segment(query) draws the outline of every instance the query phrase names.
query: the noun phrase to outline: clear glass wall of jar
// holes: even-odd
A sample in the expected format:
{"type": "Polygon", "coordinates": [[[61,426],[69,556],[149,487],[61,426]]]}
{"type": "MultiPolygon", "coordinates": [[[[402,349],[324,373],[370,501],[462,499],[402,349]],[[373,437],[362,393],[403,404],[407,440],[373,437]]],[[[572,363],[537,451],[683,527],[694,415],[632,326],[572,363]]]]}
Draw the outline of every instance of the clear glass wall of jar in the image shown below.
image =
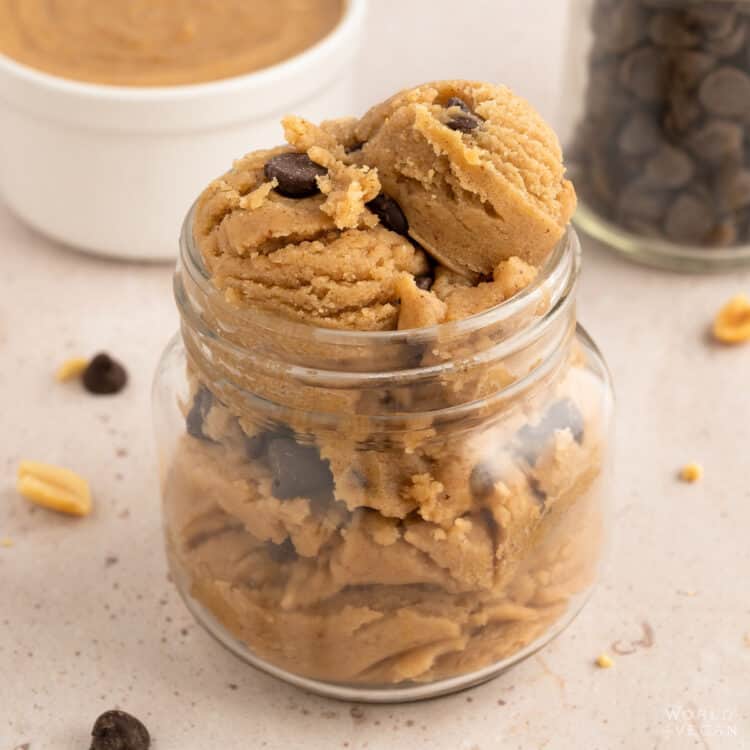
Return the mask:
{"type": "Polygon", "coordinates": [[[750,263],[750,3],[726,0],[572,0],[562,118],[570,172],[579,194],[578,227],[615,248],[643,262],[684,270],[716,270],[750,263]]]}
{"type": "Polygon", "coordinates": [[[575,292],[579,261],[578,237],[569,231],[533,284],[507,303],[460,322],[411,331],[363,333],[315,328],[230,307],[210,283],[192,241],[188,215],[174,284],[182,325],[160,362],[154,389],[168,559],[174,580],[195,617],[227,647],[256,667],[309,690],[334,697],[364,701],[412,700],[447,693],[484,681],[534,652],[568,625],[587,599],[599,572],[608,524],[608,480],[612,395],[606,367],[590,338],[575,324],[575,292]]]}

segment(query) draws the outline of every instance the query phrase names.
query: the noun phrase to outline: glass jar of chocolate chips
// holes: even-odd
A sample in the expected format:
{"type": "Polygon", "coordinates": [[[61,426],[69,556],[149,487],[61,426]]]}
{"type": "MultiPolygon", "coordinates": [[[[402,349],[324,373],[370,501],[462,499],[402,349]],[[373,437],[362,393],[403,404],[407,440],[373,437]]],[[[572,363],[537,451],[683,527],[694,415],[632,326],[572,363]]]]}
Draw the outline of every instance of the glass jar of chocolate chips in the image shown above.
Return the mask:
{"type": "Polygon", "coordinates": [[[563,135],[571,173],[580,199],[576,223],[588,233],[632,257],[650,264],[694,271],[719,269],[750,263],[750,2],[685,0],[573,0],[563,135]]]}

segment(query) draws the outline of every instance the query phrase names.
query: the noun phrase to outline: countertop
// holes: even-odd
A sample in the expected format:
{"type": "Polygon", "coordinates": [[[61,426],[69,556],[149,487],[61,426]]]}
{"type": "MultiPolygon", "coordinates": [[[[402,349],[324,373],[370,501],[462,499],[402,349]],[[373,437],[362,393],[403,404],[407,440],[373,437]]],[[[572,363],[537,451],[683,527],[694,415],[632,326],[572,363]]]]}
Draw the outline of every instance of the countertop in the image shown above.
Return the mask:
{"type": "MultiPolygon", "coordinates": [[[[750,272],[685,277],[626,263],[587,240],[579,295],[580,320],[599,344],[611,368],[618,393],[614,544],[605,577],[586,609],[555,642],[505,675],[471,691],[421,704],[358,707],[311,696],[253,671],[220,647],[190,617],[167,578],[161,537],[157,473],[150,418],[150,379],[160,352],[176,326],[169,267],[118,263],[75,253],[31,232],[0,205],[0,427],[0,537],[13,543],[0,548],[0,750],[84,750],[93,719],[102,711],[119,705],[144,720],[154,736],[154,750],[433,748],[440,750],[516,750],[750,748],[750,474],[747,449],[750,444],[750,347],[723,348],[711,343],[706,332],[715,311],[732,294],[750,290],[750,272]],[[95,512],[86,519],[70,519],[29,505],[14,491],[16,465],[27,457],[72,467],[89,478],[95,493],[95,512]],[[62,359],[103,349],[116,354],[131,370],[131,386],[114,398],[92,398],[74,385],[55,384],[52,374],[62,359]],[[653,631],[653,645],[623,656],[613,654],[611,643],[641,641],[644,625],[653,631]],[[680,466],[690,460],[704,464],[705,479],[691,486],[676,479],[680,466]],[[605,650],[616,658],[613,669],[597,669],[593,659],[605,650]]],[[[554,120],[565,5],[554,0],[462,2],[460,16],[453,2],[379,0],[373,4],[361,72],[363,104],[405,84],[449,75],[496,79],[511,83],[554,120]],[[542,51],[542,63],[529,70],[529,49],[542,51]]]]}

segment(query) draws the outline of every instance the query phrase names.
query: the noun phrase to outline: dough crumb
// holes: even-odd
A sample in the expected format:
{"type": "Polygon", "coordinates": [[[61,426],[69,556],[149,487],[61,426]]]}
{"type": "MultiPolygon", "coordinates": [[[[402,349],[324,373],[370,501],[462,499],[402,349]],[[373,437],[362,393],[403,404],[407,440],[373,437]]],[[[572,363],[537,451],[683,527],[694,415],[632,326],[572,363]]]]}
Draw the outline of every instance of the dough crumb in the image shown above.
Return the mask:
{"type": "Polygon", "coordinates": [[[604,669],[608,669],[614,666],[614,662],[608,654],[602,652],[597,658],[595,662],[597,667],[604,669]]]}
{"type": "Polygon", "coordinates": [[[720,310],[716,316],[713,325],[713,335],[716,340],[726,344],[736,344],[745,342],[750,340],[750,298],[744,294],[738,294],[730,299],[720,310]]]}
{"type": "Polygon", "coordinates": [[[86,369],[90,360],[83,357],[73,357],[63,362],[58,368],[55,373],[55,379],[59,382],[65,382],[81,376],[86,369]]]}
{"type": "Polygon", "coordinates": [[[685,482],[692,483],[696,482],[702,479],[704,471],[702,465],[694,462],[685,465],[680,472],[680,479],[685,482]]]}

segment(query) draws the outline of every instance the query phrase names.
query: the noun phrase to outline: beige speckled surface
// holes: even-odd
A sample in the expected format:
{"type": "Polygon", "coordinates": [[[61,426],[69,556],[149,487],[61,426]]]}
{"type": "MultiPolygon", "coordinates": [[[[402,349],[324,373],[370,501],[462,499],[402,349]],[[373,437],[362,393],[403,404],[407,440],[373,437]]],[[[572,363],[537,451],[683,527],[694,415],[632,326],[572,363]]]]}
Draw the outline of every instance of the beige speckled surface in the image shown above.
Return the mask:
{"type": "MultiPolygon", "coordinates": [[[[724,349],[707,343],[706,331],[715,309],[734,293],[750,290],[750,271],[715,277],[678,276],[629,265],[587,244],[579,316],[605,352],[615,377],[619,401],[615,544],[608,576],[583,614],[553,645],[504,676],[470,692],[418,705],[360,708],[311,697],[250,670],[194,625],[165,576],[149,407],[150,379],[158,354],[176,326],[168,268],[116,264],[68,252],[29,232],[0,206],[0,424],[0,538],[9,537],[15,545],[0,548],[0,750],[83,750],[93,718],[104,709],[119,705],[144,719],[154,735],[154,750],[334,749],[524,750],[750,748],[750,647],[742,640],[750,631],[750,476],[747,457],[750,444],[750,348],[724,349]],[[67,464],[91,478],[97,507],[90,519],[69,519],[29,507],[13,489],[17,461],[29,457],[67,464]],[[65,356],[108,348],[130,366],[131,387],[119,397],[99,400],[53,380],[54,369],[65,356]],[[615,668],[601,671],[592,665],[598,653],[640,638],[644,620],[654,629],[654,646],[615,658],[615,668]],[[695,459],[705,466],[705,478],[693,486],[674,478],[682,464],[695,459]]],[[[445,75],[497,76],[521,89],[550,116],[557,48],[525,79],[521,62],[535,44],[557,38],[562,12],[553,0],[539,0],[525,8],[506,0],[464,2],[479,29],[495,23],[506,48],[491,39],[467,44],[468,19],[450,22],[455,38],[438,50],[409,41],[408,26],[428,5],[439,10],[434,32],[447,33],[451,2],[379,0],[369,45],[392,44],[392,60],[405,53],[402,70],[369,70],[363,90],[372,100],[401,85],[445,75]],[[390,36],[387,16],[398,6],[408,16],[390,36]],[[541,14],[554,28],[535,29],[532,24],[541,14]]]]}

